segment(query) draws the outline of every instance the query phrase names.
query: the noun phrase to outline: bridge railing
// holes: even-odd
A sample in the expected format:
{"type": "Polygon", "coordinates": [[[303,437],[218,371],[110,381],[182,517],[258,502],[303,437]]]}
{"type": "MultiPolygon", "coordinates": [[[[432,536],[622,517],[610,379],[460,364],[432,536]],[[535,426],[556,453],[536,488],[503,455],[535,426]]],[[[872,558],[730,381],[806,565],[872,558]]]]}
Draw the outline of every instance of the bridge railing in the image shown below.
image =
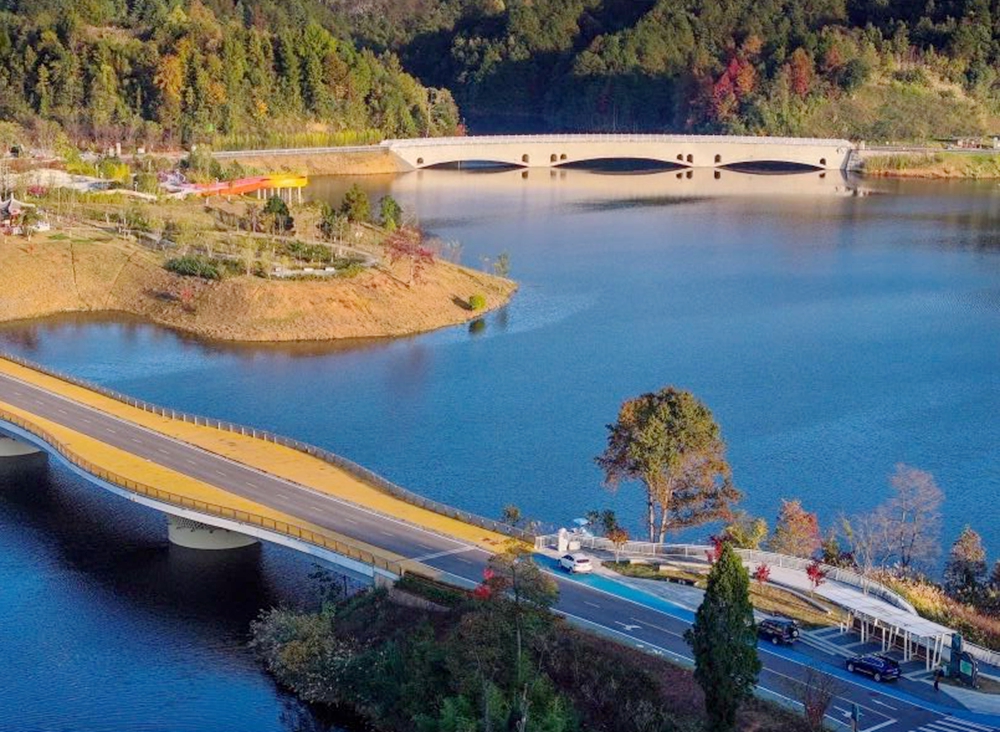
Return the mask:
{"type": "Polygon", "coordinates": [[[511,526],[502,522],[486,518],[425,497],[398,485],[380,475],[340,455],[313,445],[268,431],[217,419],[205,417],[159,406],[48,368],[10,353],[0,353],[0,357],[35,371],[97,393],[146,412],[193,424],[252,437],[293,449],[321,460],[341,469],[373,487],[414,506],[481,528],[532,543],[535,537],[534,533],[511,526]]]}
{"type": "Polygon", "coordinates": [[[601,143],[613,142],[628,143],[720,143],[774,145],[854,147],[853,143],[845,139],[805,138],[789,138],[758,136],[694,135],[645,133],[616,134],[612,133],[580,133],[573,134],[529,135],[489,135],[479,136],[391,139],[383,141],[380,146],[391,149],[395,147],[428,147],[450,145],[528,143],[601,143]]]}
{"type": "Polygon", "coordinates": [[[73,465],[102,480],[132,492],[170,505],[229,520],[242,524],[257,527],[303,541],[399,576],[404,573],[402,565],[379,556],[348,542],[337,540],[296,524],[241,510],[188,497],[133,480],[102,467],[88,460],[72,449],[49,431],[5,409],[0,408],[0,419],[16,426],[36,436],[48,444],[73,465]]]}

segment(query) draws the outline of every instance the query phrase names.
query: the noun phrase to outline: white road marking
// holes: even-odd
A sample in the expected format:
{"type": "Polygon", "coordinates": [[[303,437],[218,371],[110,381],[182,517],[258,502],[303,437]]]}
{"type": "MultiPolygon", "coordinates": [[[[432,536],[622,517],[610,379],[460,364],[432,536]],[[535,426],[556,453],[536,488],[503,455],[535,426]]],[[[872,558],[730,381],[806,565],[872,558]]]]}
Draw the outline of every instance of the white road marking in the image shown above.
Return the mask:
{"type": "Polygon", "coordinates": [[[441,551],[412,558],[406,561],[423,562],[442,557],[452,555],[468,551],[473,547],[460,547],[455,549],[441,551]]]}
{"type": "Polygon", "coordinates": [[[278,493],[275,494],[277,498],[288,500],[288,496],[284,494],[278,493]]]}
{"type": "Polygon", "coordinates": [[[635,624],[631,624],[623,623],[620,621],[615,621],[615,624],[622,626],[623,630],[626,632],[631,632],[640,628],[642,626],[635,624]]]}
{"type": "Polygon", "coordinates": [[[893,719],[889,719],[886,721],[878,724],[868,728],[867,728],[861,732],[873,732],[896,723],[899,720],[893,719]]]}
{"type": "Polygon", "coordinates": [[[588,601],[584,601],[584,604],[597,609],[600,609],[601,606],[597,604],[588,601]]]}
{"type": "Polygon", "coordinates": [[[879,700],[878,698],[873,697],[869,700],[873,703],[887,708],[894,711],[898,711],[896,708],[884,702],[879,700]]]}

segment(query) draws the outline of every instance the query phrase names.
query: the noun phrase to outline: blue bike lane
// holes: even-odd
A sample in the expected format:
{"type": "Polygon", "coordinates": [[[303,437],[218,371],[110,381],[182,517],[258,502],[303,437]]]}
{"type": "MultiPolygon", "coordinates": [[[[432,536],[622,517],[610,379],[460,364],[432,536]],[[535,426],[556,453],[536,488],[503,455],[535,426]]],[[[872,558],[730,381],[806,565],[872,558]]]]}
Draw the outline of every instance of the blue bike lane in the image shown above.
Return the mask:
{"type": "MultiPolygon", "coordinates": [[[[935,693],[929,684],[903,679],[897,682],[879,683],[847,672],[842,660],[810,647],[808,652],[791,647],[760,643],[758,647],[764,668],[759,682],[765,696],[778,696],[780,701],[796,703],[795,687],[803,682],[810,667],[837,679],[840,692],[831,707],[830,718],[846,726],[852,704],[858,704],[863,715],[860,729],[869,732],[876,730],[915,730],[939,717],[965,720],[971,723],[970,732],[989,732],[1000,728],[1000,716],[972,712],[949,698],[952,703],[944,703],[933,698],[935,693]]],[[[694,613],[665,599],[614,579],[596,574],[568,574],[559,568],[557,560],[537,553],[534,558],[541,568],[555,578],[565,599],[556,609],[570,619],[605,628],[617,637],[645,650],[667,656],[688,666],[693,663],[683,632],[694,622],[694,613]],[[606,609],[597,601],[581,600],[573,595],[572,587],[584,589],[626,602],[606,609]],[[568,603],[570,610],[560,606],[568,603]]]]}

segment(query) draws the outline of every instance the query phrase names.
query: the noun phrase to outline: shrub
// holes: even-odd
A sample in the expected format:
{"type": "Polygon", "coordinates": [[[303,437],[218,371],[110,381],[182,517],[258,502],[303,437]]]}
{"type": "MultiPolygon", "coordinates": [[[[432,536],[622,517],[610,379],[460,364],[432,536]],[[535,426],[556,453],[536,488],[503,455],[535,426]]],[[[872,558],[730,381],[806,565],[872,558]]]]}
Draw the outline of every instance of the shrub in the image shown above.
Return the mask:
{"type": "Polygon", "coordinates": [[[152,194],[158,194],[160,189],[158,177],[155,173],[145,172],[140,172],[135,177],[135,187],[137,191],[152,194]]]}
{"type": "Polygon", "coordinates": [[[168,260],[164,266],[167,270],[183,276],[192,276],[210,280],[220,280],[230,274],[238,273],[242,271],[240,263],[236,261],[216,258],[212,259],[197,255],[188,255],[168,260]]]}
{"type": "Polygon", "coordinates": [[[477,293],[470,296],[468,302],[470,309],[476,311],[484,309],[486,306],[486,299],[484,295],[477,293]]]}

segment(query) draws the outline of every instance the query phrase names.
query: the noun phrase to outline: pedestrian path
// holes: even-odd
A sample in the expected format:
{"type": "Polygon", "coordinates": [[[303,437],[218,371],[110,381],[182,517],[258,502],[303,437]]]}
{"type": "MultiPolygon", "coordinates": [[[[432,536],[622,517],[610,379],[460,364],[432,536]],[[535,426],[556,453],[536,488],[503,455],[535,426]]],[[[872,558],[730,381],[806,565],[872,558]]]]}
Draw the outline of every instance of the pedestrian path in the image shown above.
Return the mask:
{"type": "Polygon", "coordinates": [[[945,717],[925,724],[911,731],[912,732],[997,732],[996,728],[964,720],[954,717],[945,717]]]}

